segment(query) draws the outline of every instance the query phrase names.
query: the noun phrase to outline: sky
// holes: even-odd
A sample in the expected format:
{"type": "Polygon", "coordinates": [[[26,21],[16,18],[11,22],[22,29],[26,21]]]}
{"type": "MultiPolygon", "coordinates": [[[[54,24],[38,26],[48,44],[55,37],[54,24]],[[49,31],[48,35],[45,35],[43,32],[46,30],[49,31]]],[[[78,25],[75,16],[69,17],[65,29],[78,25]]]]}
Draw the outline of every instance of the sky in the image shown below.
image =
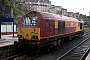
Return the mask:
{"type": "Polygon", "coordinates": [[[58,6],[62,6],[63,8],[67,9],[68,12],[79,12],[81,14],[89,16],[90,8],[90,0],[50,0],[52,5],[58,6]]]}

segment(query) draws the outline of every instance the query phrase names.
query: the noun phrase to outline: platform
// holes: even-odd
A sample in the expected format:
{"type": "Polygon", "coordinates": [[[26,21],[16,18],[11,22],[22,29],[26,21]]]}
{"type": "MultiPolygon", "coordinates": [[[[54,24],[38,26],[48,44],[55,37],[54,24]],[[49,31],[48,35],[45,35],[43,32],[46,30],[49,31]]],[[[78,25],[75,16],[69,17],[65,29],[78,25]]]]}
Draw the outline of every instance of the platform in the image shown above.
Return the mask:
{"type": "Polygon", "coordinates": [[[89,53],[85,60],[90,60],[90,51],[89,53]]]}
{"type": "Polygon", "coordinates": [[[16,38],[17,34],[14,35],[15,37],[13,39],[13,35],[8,35],[2,35],[0,41],[0,47],[1,47],[14,44],[14,41],[18,41],[18,40],[17,36],[16,38]]]}
{"type": "Polygon", "coordinates": [[[13,37],[12,33],[11,35],[1,35],[1,39],[0,40],[4,39],[5,40],[12,39],[18,39],[17,36],[17,34],[14,34],[14,38],[13,37]]]}

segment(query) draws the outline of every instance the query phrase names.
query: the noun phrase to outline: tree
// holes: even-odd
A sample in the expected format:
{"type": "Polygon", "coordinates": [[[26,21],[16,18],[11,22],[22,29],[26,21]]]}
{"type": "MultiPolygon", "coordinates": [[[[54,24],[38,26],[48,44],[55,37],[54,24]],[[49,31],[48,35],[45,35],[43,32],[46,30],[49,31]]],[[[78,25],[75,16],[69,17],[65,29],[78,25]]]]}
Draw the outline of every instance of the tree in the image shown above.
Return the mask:
{"type": "MultiPolygon", "coordinates": [[[[18,9],[13,6],[13,3],[12,3],[14,0],[3,0],[4,2],[7,3],[9,7],[10,6],[11,8],[13,8],[15,14],[17,14],[18,10],[18,9]]],[[[15,1],[16,1],[16,0],[15,1]]]]}
{"type": "Polygon", "coordinates": [[[13,15],[15,23],[18,23],[19,18],[20,20],[20,15],[24,15],[25,13],[22,11],[21,10],[20,8],[19,10],[20,6],[19,8],[15,7],[15,6],[17,2],[16,0],[3,0],[7,5],[13,9],[13,15]]]}

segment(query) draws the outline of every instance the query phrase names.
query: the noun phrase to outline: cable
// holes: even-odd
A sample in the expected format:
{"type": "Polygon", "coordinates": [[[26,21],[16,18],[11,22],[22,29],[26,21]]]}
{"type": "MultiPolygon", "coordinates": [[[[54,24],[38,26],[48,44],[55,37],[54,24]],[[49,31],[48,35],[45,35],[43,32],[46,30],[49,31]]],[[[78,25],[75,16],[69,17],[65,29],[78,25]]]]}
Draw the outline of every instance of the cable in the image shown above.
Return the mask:
{"type": "MultiPolygon", "coordinates": [[[[77,8],[78,7],[82,8],[80,10],[84,12],[85,9],[83,9],[85,8],[72,2],[68,0],[66,0],[77,8]]],[[[76,10],[75,11],[76,13],[76,10]]]]}

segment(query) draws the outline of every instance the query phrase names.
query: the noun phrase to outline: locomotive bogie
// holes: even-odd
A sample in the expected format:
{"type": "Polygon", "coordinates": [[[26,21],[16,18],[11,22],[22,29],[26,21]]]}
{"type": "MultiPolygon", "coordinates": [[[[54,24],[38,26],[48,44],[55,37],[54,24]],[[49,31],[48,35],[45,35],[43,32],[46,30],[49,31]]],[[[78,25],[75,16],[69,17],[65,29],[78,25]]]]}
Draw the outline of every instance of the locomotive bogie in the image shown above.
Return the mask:
{"type": "Polygon", "coordinates": [[[16,46],[17,51],[26,52],[35,53],[39,53],[39,46],[38,42],[40,41],[34,41],[24,40],[20,40],[17,42],[16,40],[14,43],[15,48],[16,46]]]}

